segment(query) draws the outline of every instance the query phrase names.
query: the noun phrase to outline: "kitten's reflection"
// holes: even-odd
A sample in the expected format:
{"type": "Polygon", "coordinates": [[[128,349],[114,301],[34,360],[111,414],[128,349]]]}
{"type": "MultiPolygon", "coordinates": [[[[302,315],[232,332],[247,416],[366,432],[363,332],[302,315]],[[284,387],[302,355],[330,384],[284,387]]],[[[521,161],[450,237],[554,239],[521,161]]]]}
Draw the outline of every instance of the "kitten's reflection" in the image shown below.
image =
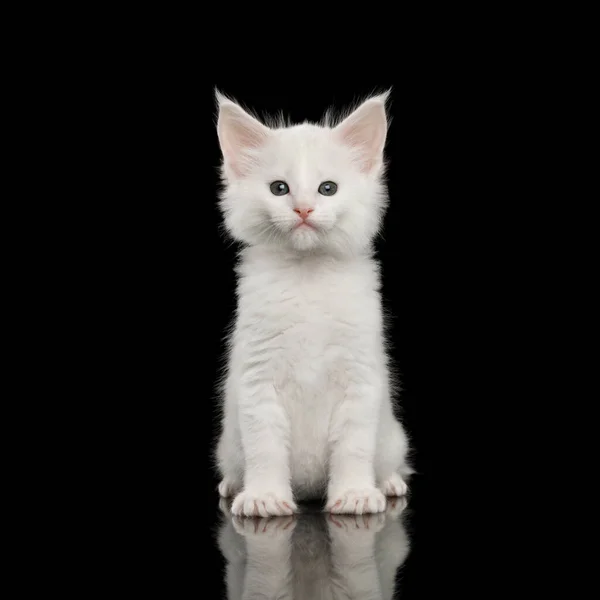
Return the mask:
{"type": "Polygon", "coordinates": [[[356,598],[362,600],[390,600],[394,597],[396,572],[408,556],[410,544],[403,522],[403,512],[407,502],[403,497],[389,501],[386,513],[356,516],[332,515],[316,512],[306,512],[293,517],[247,518],[231,517],[227,502],[222,500],[220,506],[226,517],[219,531],[219,546],[227,562],[226,573],[228,600],[265,599],[315,600],[356,598]]]}

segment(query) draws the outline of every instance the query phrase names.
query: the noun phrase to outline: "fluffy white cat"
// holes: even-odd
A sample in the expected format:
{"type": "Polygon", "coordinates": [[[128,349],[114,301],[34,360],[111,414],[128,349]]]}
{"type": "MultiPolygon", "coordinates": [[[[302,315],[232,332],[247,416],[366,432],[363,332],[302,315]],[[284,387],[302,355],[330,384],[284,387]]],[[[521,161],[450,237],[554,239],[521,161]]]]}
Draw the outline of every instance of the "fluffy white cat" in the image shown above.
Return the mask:
{"type": "Polygon", "coordinates": [[[323,124],[265,125],[231,100],[217,92],[219,111],[217,129],[223,159],[220,204],[226,229],[243,247],[237,267],[237,315],[230,338],[227,371],[223,383],[222,429],[215,453],[222,480],[218,492],[224,497],[235,496],[231,511],[238,516],[288,515],[296,511],[296,501],[323,498],[331,513],[369,513],[385,511],[387,496],[401,496],[407,492],[406,478],[412,471],[407,461],[408,439],[394,411],[380,293],[379,267],[373,256],[372,242],[380,227],[388,201],[384,178],[384,148],[387,132],[386,102],[389,93],[371,97],[335,125],[327,116],[323,124]]]}

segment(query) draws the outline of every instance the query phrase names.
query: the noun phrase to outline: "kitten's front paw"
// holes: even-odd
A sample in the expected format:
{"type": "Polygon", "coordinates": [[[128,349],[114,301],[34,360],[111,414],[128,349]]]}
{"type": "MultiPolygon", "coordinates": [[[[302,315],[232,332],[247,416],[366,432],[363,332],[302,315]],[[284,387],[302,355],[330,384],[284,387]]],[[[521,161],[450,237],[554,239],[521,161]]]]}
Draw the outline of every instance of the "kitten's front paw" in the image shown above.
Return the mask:
{"type": "Polygon", "coordinates": [[[382,486],[382,490],[385,495],[389,497],[401,497],[406,495],[408,490],[408,486],[402,477],[398,473],[393,473],[388,479],[383,482],[382,486]]]}
{"type": "Polygon", "coordinates": [[[339,514],[354,514],[377,513],[383,512],[386,507],[386,498],[377,488],[373,487],[359,489],[347,489],[340,493],[330,493],[326,509],[332,513],[339,514]]]}
{"type": "Polygon", "coordinates": [[[270,492],[260,493],[253,493],[246,491],[242,491],[234,500],[231,510],[232,514],[236,516],[257,517],[282,516],[291,515],[298,510],[292,498],[291,493],[287,494],[278,494],[270,492]]]}
{"type": "Polygon", "coordinates": [[[220,483],[218,487],[218,491],[220,496],[224,498],[229,498],[235,496],[239,490],[239,487],[232,481],[225,477],[220,483]]]}

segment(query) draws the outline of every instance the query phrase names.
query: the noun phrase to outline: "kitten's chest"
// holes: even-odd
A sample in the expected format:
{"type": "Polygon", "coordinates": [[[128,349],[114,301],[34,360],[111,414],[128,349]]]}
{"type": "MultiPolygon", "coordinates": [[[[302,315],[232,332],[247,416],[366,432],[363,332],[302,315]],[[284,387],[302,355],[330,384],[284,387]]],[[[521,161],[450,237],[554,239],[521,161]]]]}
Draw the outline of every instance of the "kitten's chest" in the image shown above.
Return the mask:
{"type": "Polygon", "coordinates": [[[287,286],[285,281],[275,283],[260,292],[251,308],[256,334],[276,335],[281,348],[290,351],[301,353],[306,356],[322,356],[330,347],[347,342],[349,334],[358,333],[364,316],[357,310],[351,290],[334,282],[327,284],[320,282],[291,280],[287,286]]]}
{"type": "Polygon", "coordinates": [[[254,265],[239,282],[238,297],[238,315],[234,345],[237,363],[259,371],[267,378],[272,378],[280,387],[292,382],[301,386],[344,386],[346,374],[356,360],[364,360],[364,354],[375,355],[381,327],[379,297],[376,276],[369,264],[362,263],[342,269],[318,263],[292,268],[269,264],[254,265]]]}
{"type": "Polygon", "coordinates": [[[272,377],[278,386],[285,388],[293,384],[299,386],[305,395],[307,388],[343,387],[348,366],[358,354],[371,344],[376,327],[373,321],[373,314],[376,308],[374,298],[353,288],[352,283],[341,277],[319,278],[285,277],[253,287],[242,299],[239,312],[238,331],[243,344],[248,362],[261,361],[267,377],[272,377]]]}

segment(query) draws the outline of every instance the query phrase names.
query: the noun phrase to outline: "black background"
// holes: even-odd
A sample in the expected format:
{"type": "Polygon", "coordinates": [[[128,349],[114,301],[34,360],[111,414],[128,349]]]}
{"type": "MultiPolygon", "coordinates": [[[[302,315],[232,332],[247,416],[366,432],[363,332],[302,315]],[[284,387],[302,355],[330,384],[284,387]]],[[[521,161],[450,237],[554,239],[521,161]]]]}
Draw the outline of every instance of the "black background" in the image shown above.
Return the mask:
{"type": "MultiPolygon", "coordinates": [[[[131,591],[163,585],[167,596],[221,597],[223,562],[213,540],[218,520],[216,478],[210,459],[216,435],[215,384],[223,350],[222,337],[234,310],[234,251],[219,233],[215,86],[257,111],[282,111],[297,120],[316,119],[331,105],[343,106],[375,90],[393,88],[388,142],[390,205],[377,251],[383,266],[385,304],[391,313],[392,356],[402,378],[404,421],[415,445],[417,470],[410,501],[413,548],[404,570],[403,597],[420,599],[449,594],[477,598],[494,596],[500,586],[523,592],[521,577],[531,572],[540,543],[526,543],[531,519],[545,511],[549,551],[561,562],[566,552],[553,537],[566,524],[559,515],[574,460],[556,467],[565,448],[563,424],[545,425],[543,416],[580,417],[572,391],[552,400],[540,385],[554,386],[553,361],[539,358],[540,345],[560,359],[575,348],[556,342],[555,319],[566,316],[570,331],[577,311],[555,303],[563,295],[579,296],[555,275],[558,265],[570,272],[581,257],[567,260],[565,228],[547,217],[566,215],[574,196],[568,185],[559,190],[563,155],[575,154],[577,144],[560,138],[561,130],[589,132],[581,120],[580,55],[566,52],[570,21],[559,16],[495,9],[490,15],[451,7],[445,13],[427,6],[426,17],[395,19],[389,47],[372,47],[352,36],[339,45],[323,35],[323,21],[313,21],[315,36],[282,38],[283,25],[256,30],[244,21],[244,32],[252,32],[242,51],[223,39],[237,37],[229,20],[208,19],[210,35],[199,34],[197,18],[169,26],[166,13],[153,25],[140,13],[132,20],[108,17],[123,29],[123,37],[105,30],[101,41],[89,36],[94,53],[69,42],[69,59],[50,58],[48,78],[35,78],[24,118],[9,114],[18,128],[31,120],[34,131],[21,136],[32,151],[54,159],[50,177],[30,166],[30,176],[43,188],[37,197],[17,200],[31,216],[48,215],[47,236],[34,251],[48,275],[27,297],[36,306],[22,319],[6,313],[22,332],[23,343],[50,361],[49,374],[35,369],[25,378],[41,384],[43,392],[18,402],[33,418],[53,414],[65,430],[43,423],[48,435],[34,451],[47,461],[55,487],[45,486],[27,467],[22,474],[36,486],[30,497],[43,521],[58,528],[47,540],[50,555],[61,560],[56,575],[73,577],[80,571],[56,549],[66,541],[82,566],[86,588],[125,586],[112,578],[128,577],[131,591]],[[41,312],[45,327],[30,337],[24,325],[41,312]],[[305,59],[315,48],[332,50],[316,62],[305,59]],[[77,533],[72,544],[62,531],[68,521],[77,533]],[[377,75],[374,68],[384,63],[390,80],[377,75]],[[532,486],[542,498],[528,506],[532,486]],[[65,514],[49,511],[48,496],[65,514]],[[213,72],[230,74],[231,80],[214,80],[213,72]],[[58,458],[49,451],[58,445],[65,450],[58,458]],[[302,52],[302,62],[293,62],[294,48],[302,52]],[[550,474],[536,477],[544,465],[550,474]]],[[[546,566],[531,586],[556,582],[546,566]]],[[[26,438],[7,457],[10,461],[30,444],[26,438]]],[[[24,278],[37,281],[36,273],[23,268],[24,278]]],[[[31,248],[28,237],[19,235],[23,250],[31,248]]],[[[20,246],[6,258],[15,265],[20,246]]],[[[34,63],[49,59],[38,51],[34,63]]],[[[7,232],[18,223],[6,218],[7,232]]]]}

